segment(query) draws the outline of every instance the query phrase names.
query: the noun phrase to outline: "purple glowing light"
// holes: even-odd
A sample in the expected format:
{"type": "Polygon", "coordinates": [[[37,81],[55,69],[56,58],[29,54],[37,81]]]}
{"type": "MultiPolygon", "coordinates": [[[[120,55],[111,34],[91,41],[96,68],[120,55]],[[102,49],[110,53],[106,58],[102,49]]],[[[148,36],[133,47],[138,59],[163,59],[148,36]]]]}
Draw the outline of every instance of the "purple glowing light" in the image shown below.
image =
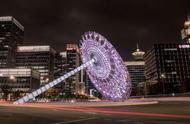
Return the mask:
{"type": "Polygon", "coordinates": [[[116,101],[120,101],[124,100],[128,98],[131,92],[131,83],[127,69],[123,62],[123,61],[120,56],[116,50],[112,45],[106,38],[99,34],[94,32],[87,32],[82,36],[81,45],[81,54],[83,63],[85,63],[92,59],[92,58],[95,59],[95,63],[94,63],[86,69],[88,75],[90,79],[94,85],[105,98],[116,101]]]}

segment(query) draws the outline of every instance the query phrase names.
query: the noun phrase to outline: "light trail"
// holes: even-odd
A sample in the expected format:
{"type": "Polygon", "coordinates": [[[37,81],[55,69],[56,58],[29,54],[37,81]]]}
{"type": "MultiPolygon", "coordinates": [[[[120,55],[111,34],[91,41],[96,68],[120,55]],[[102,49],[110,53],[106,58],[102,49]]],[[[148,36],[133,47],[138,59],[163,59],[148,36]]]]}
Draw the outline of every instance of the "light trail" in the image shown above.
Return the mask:
{"type": "Polygon", "coordinates": [[[56,108],[56,107],[53,109],[62,110],[76,111],[83,112],[93,112],[107,114],[120,115],[135,116],[139,116],[154,117],[170,118],[177,118],[186,119],[190,119],[190,115],[184,115],[168,114],[156,113],[152,113],[136,112],[131,112],[111,110],[102,109],[94,108],[68,108],[70,107],[64,108],[56,108]]]}
{"type": "Polygon", "coordinates": [[[1,106],[18,107],[22,107],[39,108],[55,110],[69,111],[84,112],[100,113],[108,115],[112,115],[127,116],[131,116],[135,117],[139,116],[146,117],[152,117],[169,118],[173,118],[186,119],[190,119],[190,115],[186,115],[172,114],[156,113],[146,112],[128,111],[121,111],[114,109],[97,108],[84,107],[76,106],[77,107],[73,106],[69,106],[57,105],[41,104],[24,104],[20,105],[6,104],[2,104],[1,106]]]}

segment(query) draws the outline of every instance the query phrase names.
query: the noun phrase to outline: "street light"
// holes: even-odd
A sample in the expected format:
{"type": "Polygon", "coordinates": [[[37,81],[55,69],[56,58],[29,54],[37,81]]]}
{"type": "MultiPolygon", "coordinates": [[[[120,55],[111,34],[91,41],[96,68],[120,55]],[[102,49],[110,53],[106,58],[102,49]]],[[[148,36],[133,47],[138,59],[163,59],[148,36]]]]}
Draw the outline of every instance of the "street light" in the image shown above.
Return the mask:
{"type": "Polygon", "coordinates": [[[164,82],[165,84],[164,80],[166,79],[166,77],[165,73],[161,73],[160,77],[162,81],[163,94],[165,94],[165,85],[164,82]]]}
{"type": "Polygon", "coordinates": [[[3,73],[0,73],[0,77],[3,77],[3,73]]]}
{"type": "Polygon", "coordinates": [[[49,78],[46,78],[45,81],[48,82],[49,82],[49,78]]]}
{"type": "Polygon", "coordinates": [[[8,96],[8,100],[11,100],[11,91],[13,93],[12,89],[14,86],[13,82],[17,81],[16,80],[16,77],[14,75],[10,75],[9,78],[8,83],[9,81],[8,89],[9,89],[8,93],[9,91],[8,96]]]}
{"type": "Polygon", "coordinates": [[[162,79],[166,78],[165,74],[163,73],[162,72],[161,77],[162,79]]]}
{"type": "Polygon", "coordinates": [[[10,75],[9,79],[15,81],[16,80],[15,76],[11,75],[10,75]]]}

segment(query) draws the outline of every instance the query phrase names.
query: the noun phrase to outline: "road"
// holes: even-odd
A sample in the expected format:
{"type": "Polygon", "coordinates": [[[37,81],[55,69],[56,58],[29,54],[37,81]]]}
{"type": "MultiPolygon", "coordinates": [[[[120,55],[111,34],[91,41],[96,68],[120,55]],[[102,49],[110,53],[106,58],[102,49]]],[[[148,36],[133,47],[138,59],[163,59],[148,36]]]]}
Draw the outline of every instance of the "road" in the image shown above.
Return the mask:
{"type": "Polygon", "coordinates": [[[80,106],[74,105],[68,106],[60,104],[38,104],[16,105],[16,106],[8,104],[4,104],[0,105],[0,123],[3,124],[25,124],[23,123],[30,124],[70,124],[109,124],[190,124],[190,102],[180,101],[162,101],[157,104],[137,105],[130,106],[132,105],[113,106],[107,105],[109,106],[80,106]]]}

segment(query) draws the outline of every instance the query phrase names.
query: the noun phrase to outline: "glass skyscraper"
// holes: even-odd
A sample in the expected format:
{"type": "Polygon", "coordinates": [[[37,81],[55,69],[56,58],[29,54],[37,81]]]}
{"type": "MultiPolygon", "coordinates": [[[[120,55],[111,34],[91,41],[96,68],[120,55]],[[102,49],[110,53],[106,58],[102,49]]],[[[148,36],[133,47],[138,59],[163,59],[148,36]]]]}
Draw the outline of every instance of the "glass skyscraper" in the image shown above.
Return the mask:
{"type": "Polygon", "coordinates": [[[145,74],[147,82],[148,92],[150,94],[164,94],[181,93],[190,92],[190,45],[186,44],[180,44],[170,43],[164,44],[158,43],[160,44],[154,44],[152,48],[147,51],[144,58],[145,62],[145,74]]]}

